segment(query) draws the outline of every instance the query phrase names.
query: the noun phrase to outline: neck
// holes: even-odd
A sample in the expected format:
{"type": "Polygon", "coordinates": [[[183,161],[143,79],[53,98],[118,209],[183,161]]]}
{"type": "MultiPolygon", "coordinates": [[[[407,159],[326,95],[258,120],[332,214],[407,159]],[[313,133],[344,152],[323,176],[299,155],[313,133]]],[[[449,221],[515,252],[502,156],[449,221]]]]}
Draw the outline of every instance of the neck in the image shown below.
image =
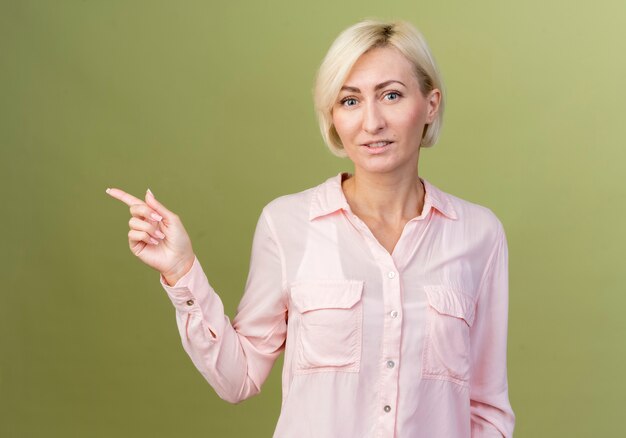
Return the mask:
{"type": "Polygon", "coordinates": [[[388,174],[379,174],[364,172],[360,172],[356,168],[354,173],[343,180],[342,187],[349,205],[354,214],[362,218],[368,218],[383,223],[392,224],[403,223],[421,214],[423,208],[425,192],[422,184],[419,179],[417,166],[411,172],[388,174]]]}

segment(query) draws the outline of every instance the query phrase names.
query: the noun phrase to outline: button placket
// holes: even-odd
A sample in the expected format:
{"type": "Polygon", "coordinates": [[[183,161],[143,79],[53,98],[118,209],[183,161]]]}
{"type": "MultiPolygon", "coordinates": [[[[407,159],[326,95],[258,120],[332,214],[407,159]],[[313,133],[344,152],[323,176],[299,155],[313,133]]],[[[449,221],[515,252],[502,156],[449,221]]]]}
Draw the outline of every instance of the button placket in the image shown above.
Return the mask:
{"type": "Polygon", "coordinates": [[[380,425],[383,436],[392,436],[395,429],[395,415],[385,415],[391,412],[392,408],[391,404],[384,404],[397,399],[398,395],[398,368],[394,360],[384,360],[384,358],[400,358],[401,331],[402,327],[400,313],[397,309],[401,309],[402,304],[401,293],[401,278],[393,256],[380,244],[363,221],[353,215],[348,217],[364,239],[370,249],[375,262],[381,270],[384,306],[385,312],[391,317],[385,319],[383,329],[383,344],[381,353],[383,360],[382,368],[383,374],[383,390],[380,400],[383,407],[383,414],[385,418],[380,425]]]}
{"type": "Polygon", "coordinates": [[[388,317],[384,320],[382,358],[381,363],[382,391],[380,400],[383,410],[381,420],[381,436],[392,436],[396,427],[395,422],[395,415],[391,414],[393,404],[398,397],[399,369],[396,362],[400,356],[402,321],[399,317],[402,304],[402,285],[400,272],[392,256],[387,253],[381,259],[379,264],[381,271],[385,312],[388,317]]]}

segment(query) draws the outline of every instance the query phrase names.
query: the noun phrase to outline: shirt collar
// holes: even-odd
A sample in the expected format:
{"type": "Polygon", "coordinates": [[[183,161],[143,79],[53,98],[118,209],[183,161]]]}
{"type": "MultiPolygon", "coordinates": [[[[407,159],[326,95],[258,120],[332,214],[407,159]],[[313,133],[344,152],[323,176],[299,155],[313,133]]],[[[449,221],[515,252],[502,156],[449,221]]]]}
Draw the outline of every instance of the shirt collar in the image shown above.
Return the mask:
{"type": "MultiPolygon", "coordinates": [[[[318,217],[329,214],[341,209],[347,212],[351,211],[348,203],[341,187],[342,175],[348,172],[339,172],[338,174],[329,178],[324,182],[316,187],[312,197],[309,215],[309,221],[318,217]]],[[[425,188],[425,197],[423,211],[422,215],[424,216],[432,206],[433,207],[451,219],[458,219],[457,214],[448,195],[423,178],[419,177],[423,183],[425,188]]]]}

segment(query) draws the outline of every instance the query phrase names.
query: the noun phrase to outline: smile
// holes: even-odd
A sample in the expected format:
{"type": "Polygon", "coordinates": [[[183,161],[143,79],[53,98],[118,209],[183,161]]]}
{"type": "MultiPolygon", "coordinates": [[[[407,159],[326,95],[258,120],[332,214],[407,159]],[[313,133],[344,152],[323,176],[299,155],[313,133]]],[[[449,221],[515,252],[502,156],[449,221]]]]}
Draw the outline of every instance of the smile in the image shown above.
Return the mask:
{"type": "Polygon", "coordinates": [[[391,141],[380,141],[378,142],[368,143],[361,145],[371,154],[377,154],[382,153],[389,149],[391,144],[394,143],[391,141]]]}
{"type": "Polygon", "coordinates": [[[368,147],[373,148],[377,148],[385,146],[391,143],[390,141],[381,141],[373,143],[365,144],[368,147]]]}

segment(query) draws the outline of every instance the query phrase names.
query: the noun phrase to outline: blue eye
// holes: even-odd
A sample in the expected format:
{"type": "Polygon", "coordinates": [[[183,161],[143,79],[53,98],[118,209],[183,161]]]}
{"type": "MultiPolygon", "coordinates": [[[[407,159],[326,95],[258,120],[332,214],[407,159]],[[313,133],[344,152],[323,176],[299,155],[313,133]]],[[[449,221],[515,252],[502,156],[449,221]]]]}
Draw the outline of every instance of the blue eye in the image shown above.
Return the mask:
{"type": "Polygon", "coordinates": [[[401,95],[397,92],[391,92],[387,94],[386,93],[385,97],[394,96],[394,95],[397,97],[387,100],[397,100],[400,96],[401,95]]]}
{"type": "Polygon", "coordinates": [[[345,106],[354,106],[352,105],[346,105],[346,103],[351,101],[355,103],[353,104],[356,104],[356,99],[352,98],[343,98],[345,99],[341,100],[341,104],[345,106]]]}

